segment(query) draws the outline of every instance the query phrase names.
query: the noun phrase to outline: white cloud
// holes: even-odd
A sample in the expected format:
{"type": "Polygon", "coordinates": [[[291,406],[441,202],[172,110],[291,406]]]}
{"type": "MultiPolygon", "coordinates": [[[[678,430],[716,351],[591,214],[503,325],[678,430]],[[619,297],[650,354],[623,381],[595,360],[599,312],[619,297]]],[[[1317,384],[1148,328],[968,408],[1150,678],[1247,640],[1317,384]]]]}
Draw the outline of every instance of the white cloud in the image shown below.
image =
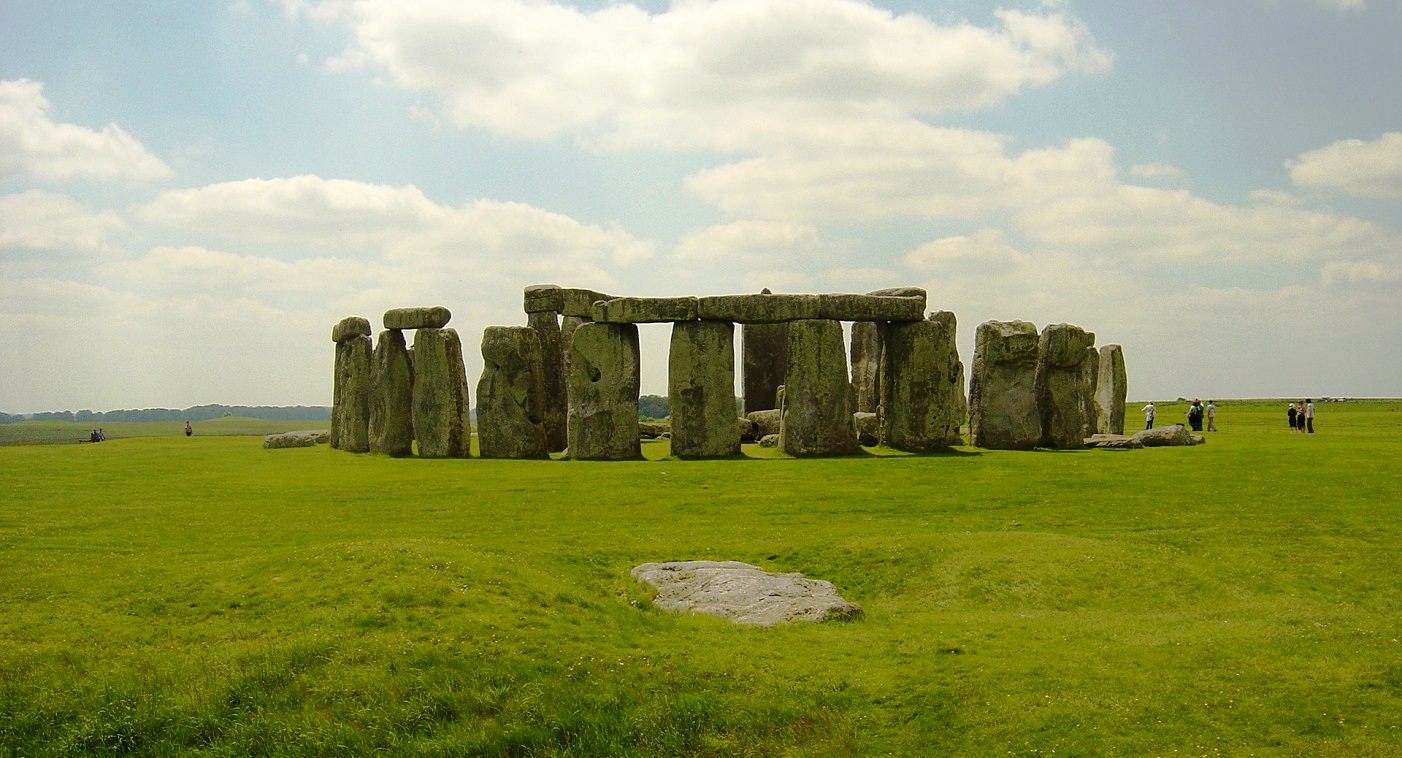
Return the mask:
{"type": "Polygon", "coordinates": [[[116,213],[109,211],[95,212],[66,197],[38,190],[30,190],[22,193],[0,196],[0,252],[17,251],[39,251],[66,255],[111,252],[109,237],[126,229],[126,224],[116,213]]]}
{"type": "Polygon", "coordinates": [[[817,229],[806,224],[745,220],[727,224],[715,225],[690,232],[681,238],[676,245],[674,255],[678,260],[689,261],[723,262],[729,264],[753,264],[770,266],[804,258],[820,252],[826,246],[817,229]]]}
{"type": "Polygon", "coordinates": [[[352,28],[357,41],[332,67],[382,66],[398,87],[438,95],[450,122],[517,138],[538,139],[574,133],[610,146],[753,148],[781,141],[791,128],[813,120],[909,112],[930,114],[995,105],[1028,86],[1044,85],[1071,72],[1097,72],[1109,66],[1109,56],[1097,47],[1082,24],[1058,8],[1035,14],[1000,9],[997,27],[941,26],[915,14],[897,15],[854,0],[727,0],[675,2],[664,12],[650,15],[632,4],[616,4],[588,13],[561,4],[524,0],[428,0],[414,3],[370,0],[299,8],[311,16],[336,19],[352,28]]]}
{"type": "Polygon", "coordinates": [[[138,141],[115,124],[109,124],[100,131],[94,131],[74,124],[56,123],[51,119],[51,105],[42,93],[43,84],[25,79],[0,81],[0,175],[38,181],[56,181],[78,179],[124,180],[134,182],[146,182],[164,179],[174,175],[169,167],[153,155],[138,141]]]}
{"type": "Polygon", "coordinates": [[[1325,147],[1303,153],[1295,159],[1286,163],[1293,183],[1298,187],[1315,190],[1336,191],[1352,195],[1389,200],[1402,198],[1402,132],[1390,132],[1371,142],[1354,139],[1337,141],[1325,147]]]}
{"type": "Polygon", "coordinates": [[[1129,173],[1132,177],[1144,179],[1154,179],[1177,178],[1182,176],[1182,172],[1178,167],[1163,163],[1148,163],[1144,164],[1136,164],[1130,167],[1129,173]]]}

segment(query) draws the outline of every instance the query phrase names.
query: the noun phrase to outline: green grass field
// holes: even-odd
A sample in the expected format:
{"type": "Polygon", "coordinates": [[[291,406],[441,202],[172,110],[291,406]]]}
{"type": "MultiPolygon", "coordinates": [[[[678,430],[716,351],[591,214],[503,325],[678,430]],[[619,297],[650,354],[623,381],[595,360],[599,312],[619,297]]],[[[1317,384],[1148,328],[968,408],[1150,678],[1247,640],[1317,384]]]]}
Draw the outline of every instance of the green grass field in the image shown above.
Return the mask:
{"type": "MultiPolygon", "coordinates": [[[[963,755],[1177,755],[1402,756],[1402,401],[1321,404],[1315,436],[1286,431],[1282,403],[1220,403],[1219,427],[1203,447],[1132,451],[996,452],[962,448],[941,456],[863,455],[844,459],[600,462],[387,459],[316,448],[267,451],[251,436],[137,437],[93,445],[21,445],[0,447],[0,755],[963,755]],[[740,560],[829,580],[867,612],[859,621],[759,629],[657,611],[627,571],[643,561],[704,558],[740,560]]],[[[1183,405],[1161,404],[1160,425],[1182,418],[1183,405]]]]}

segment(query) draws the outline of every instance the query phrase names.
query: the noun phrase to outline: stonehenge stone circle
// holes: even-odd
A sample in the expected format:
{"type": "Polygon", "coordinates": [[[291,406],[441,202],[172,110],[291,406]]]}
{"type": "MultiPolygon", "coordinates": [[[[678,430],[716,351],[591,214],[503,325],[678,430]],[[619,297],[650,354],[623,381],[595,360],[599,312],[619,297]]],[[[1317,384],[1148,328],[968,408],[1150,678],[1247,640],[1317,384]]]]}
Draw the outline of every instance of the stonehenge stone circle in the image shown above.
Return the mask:
{"type": "Polygon", "coordinates": [[[484,367],[477,386],[477,410],[479,453],[482,458],[528,459],[548,457],[547,434],[542,415],[547,404],[543,351],[537,330],[531,327],[493,326],[484,330],[481,348],[484,367]]]}
{"type": "Polygon", "coordinates": [[[731,322],[709,321],[680,321],[673,324],[669,356],[669,385],[668,396],[671,418],[671,453],[678,457],[700,459],[738,456],[741,450],[734,391],[734,326],[731,322]]]}
{"type": "Polygon", "coordinates": [[[958,360],[954,314],[941,310],[926,321],[891,323],[886,337],[882,395],[881,440],[888,447],[911,452],[926,452],[946,448],[959,443],[962,419],[963,364],[958,360]]]}
{"type": "Polygon", "coordinates": [[[456,458],[468,456],[470,449],[469,398],[460,338],[453,328],[416,330],[414,342],[414,377],[412,398],[414,431],[420,458],[456,458]]]}
{"type": "Polygon", "coordinates": [[[1037,446],[1041,438],[1041,423],[1035,389],[1039,336],[1035,325],[1024,321],[989,321],[979,325],[976,332],[975,352],[969,387],[969,417],[971,444],[988,449],[1029,450],[1037,446]]]}
{"type": "Polygon", "coordinates": [[[1091,404],[1088,372],[1085,367],[1095,335],[1077,326],[1062,323],[1045,326],[1039,338],[1037,367],[1035,381],[1037,403],[1041,418],[1041,446],[1057,449],[1081,449],[1087,436],[1086,410],[1091,404]]]}
{"type": "Polygon", "coordinates": [[[372,350],[368,320],[360,317],[349,317],[338,324],[333,331],[333,338],[340,337],[336,342],[330,443],[332,447],[356,453],[369,452],[369,424],[372,375],[372,350]]]}
{"type": "Polygon", "coordinates": [[[403,331],[396,329],[386,329],[380,333],[373,354],[373,369],[369,416],[370,451],[397,457],[410,456],[413,451],[414,432],[413,421],[413,371],[403,331]]]}
{"type": "Polygon", "coordinates": [[[1098,357],[1099,365],[1094,395],[1097,412],[1097,427],[1095,431],[1102,434],[1124,434],[1125,407],[1127,392],[1127,374],[1121,345],[1111,344],[1100,348],[1098,357]]]}
{"type": "Polygon", "coordinates": [[[637,326],[633,324],[601,324],[592,322],[580,325],[574,332],[570,353],[569,377],[568,452],[571,458],[579,460],[633,460],[641,457],[638,429],[638,399],[640,384],[640,358],[637,326]]]}
{"type": "Polygon", "coordinates": [[[779,447],[783,452],[798,457],[850,454],[858,450],[853,415],[853,395],[848,373],[842,326],[837,320],[805,319],[789,322],[789,360],[786,374],[779,447]]]}
{"type": "Polygon", "coordinates": [[[440,306],[426,307],[400,308],[386,311],[383,315],[383,325],[385,329],[399,329],[441,328],[447,325],[451,318],[450,312],[446,307],[440,306]]]}

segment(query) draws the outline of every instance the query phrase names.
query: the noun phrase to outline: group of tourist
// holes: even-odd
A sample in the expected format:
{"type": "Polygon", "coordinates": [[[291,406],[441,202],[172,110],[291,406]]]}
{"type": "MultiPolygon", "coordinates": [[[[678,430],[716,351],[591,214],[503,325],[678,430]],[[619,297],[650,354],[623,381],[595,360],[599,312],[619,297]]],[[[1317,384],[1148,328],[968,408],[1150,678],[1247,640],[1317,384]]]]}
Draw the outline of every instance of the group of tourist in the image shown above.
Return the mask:
{"type": "MultiPolygon", "coordinates": [[[[1206,431],[1217,431],[1215,420],[1216,407],[1214,401],[1210,400],[1204,406],[1199,399],[1194,399],[1187,411],[1187,418],[1189,426],[1192,431],[1203,432],[1205,423],[1206,431]]],[[[1142,410],[1145,414],[1146,430],[1153,428],[1157,410],[1152,401],[1144,406],[1142,410]]]]}
{"type": "Polygon", "coordinates": [[[91,431],[90,436],[88,441],[94,443],[104,441],[106,440],[105,432],[100,428],[91,431]]]}
{"type": "Polygon", "coordinates": [[[1292,432],[1303,433],[1314,433],[1315,406],[1311,398],[1300,402],[1287,404],[1287,415],[1289,427],[1292,432]]]}

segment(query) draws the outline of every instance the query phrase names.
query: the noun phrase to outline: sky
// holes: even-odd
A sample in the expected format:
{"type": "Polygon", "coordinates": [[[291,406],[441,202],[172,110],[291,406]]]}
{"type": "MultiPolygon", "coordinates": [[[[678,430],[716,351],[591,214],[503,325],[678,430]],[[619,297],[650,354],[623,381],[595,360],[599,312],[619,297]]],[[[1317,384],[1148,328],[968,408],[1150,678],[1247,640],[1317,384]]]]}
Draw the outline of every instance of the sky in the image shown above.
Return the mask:
{"type": "MultiPolygon", "coordinates": [[[[351,314],[379,321],[387,308],[443,304],[463,339],[469,383],[475,392],[484,326],[523,324],[522,289],[544,282],[632,297],[759,292],[864,292],[892,286],[924,286],[930,306],[957,314],[961,358],[971,365],[975,328],[987,319],[1076,324],[1124,348],[1131,400],[1247,397],[1402,397],[1402,24],[1402,0],[1007,0],[672,0],[245,0],[189,3],[170,0],[0,0],[0,412],[226,405],[330,405],[334,323],[351,314]]],[[[643,326],[643,393],[665,394],[668,326],[643,326]]]]}

